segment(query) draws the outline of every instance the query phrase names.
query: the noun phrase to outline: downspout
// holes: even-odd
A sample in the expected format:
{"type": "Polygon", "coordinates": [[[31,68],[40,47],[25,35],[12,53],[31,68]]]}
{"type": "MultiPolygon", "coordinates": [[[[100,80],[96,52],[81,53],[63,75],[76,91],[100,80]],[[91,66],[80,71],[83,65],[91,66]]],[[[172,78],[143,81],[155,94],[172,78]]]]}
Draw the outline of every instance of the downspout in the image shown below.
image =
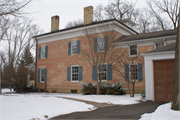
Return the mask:
{"type": "Polygon", "coordinates": [[[35,69],[35,87],[36,89],[37,76],[37,52],[38,42],[35,36],[36,44],[36,56],[35,69]]]}

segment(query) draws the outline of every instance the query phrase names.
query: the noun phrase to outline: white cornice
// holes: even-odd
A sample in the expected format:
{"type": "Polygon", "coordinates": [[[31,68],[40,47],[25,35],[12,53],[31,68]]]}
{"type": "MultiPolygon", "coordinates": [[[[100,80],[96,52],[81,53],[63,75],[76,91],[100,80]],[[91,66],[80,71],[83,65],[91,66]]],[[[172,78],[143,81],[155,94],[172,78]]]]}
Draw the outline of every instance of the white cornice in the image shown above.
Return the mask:
{"type": "Polygon", "coordinates": [[[175,52],[176,51],[161,51],[163,52],[158,52],[144,53],[140,55],[145,56],[150,56],[150,57],[158,55],[164,55],[173,54],[174,56],[175,52]]]}
{"type": "MultiPolygon", "coordinates": [[[[106,28],[106,26],[110,26],[110,29],[105,30],[103,31],[107,31],[111,29],[112,30],[114,30],[124,35],[129,35],[136,34],[135,32],[127,27],[126,27],[118,22],[116,21],[112,21],[110,22],[97,24],[85,27],[77,28],[64,31],[62,31],[58,32],[45,35],[41,36],[39,36],[35,37],[38,42],[38,44],[40,44],[54,41],[67,39],[77,37],[86,35],[84,34],[84,30],[86,29],[93,29],[105,26],[106,28]]],[[[100,31],[96,31],[96,33],[101,33],[102,31],[98,30],[100,31]]]]}

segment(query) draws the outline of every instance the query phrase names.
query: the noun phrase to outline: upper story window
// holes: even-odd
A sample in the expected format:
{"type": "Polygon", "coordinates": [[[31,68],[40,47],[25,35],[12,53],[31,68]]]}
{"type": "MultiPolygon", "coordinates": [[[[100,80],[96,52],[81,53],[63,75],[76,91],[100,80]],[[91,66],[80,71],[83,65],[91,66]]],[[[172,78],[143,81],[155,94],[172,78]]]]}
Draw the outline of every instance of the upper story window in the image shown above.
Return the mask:
{"type": "Polygon", "coordinates": [[[73,54],[77,54],[77,41],[72,41],[71,44],[71,53],[73,54]]]}
{"type": "Polygon", "coordinates": [[[131,45],[129,48],[129,55],[132,56],[136,56],[137,54],[137,45],[131,45]]]}
{"type": "Polygon", "coordinates": [[[98,37],[97,40],[97,44],[98,48],[97,46],[98,49],[97,49],[100,53],[100,51],[104,51],[105,49],[105,40],[103,35],[102,37],[98,37]]]}
{"type": "Polygon", "coordinates": [[[130,66],[130,71],[129,72],[130,80],[137,80],[138,78],[138,65],[134,64],[133,64],[131,65],[130,66]]]}
{"type": "Polygon", "coordinates": [[[80,54],[80,40],[76,40],[78,41],[72,41],[68,43],[68,55],[73,55],[80,54]]]}
{"type": "Polygon", "coordinates": [[[39,51],[38,56],[39,59],[43,59],[47,58],[48,48],[48,46],[41,46],[43,47],[39,47],[39,51]]]}
{"type": "Polygon", "coordinates": [[[163,42],[157,42],[159,43],[155,43],[155,49],[159,48],[157,47],[162,47],[166,44],[163,42]]]}
{"type": "Polygon", "coordinates": [[[105,63],[104,65],[100,64],[99,67],[99,81],[100,79],[102,74],[102,80],[107,80],[107,64],[105,63]]]}

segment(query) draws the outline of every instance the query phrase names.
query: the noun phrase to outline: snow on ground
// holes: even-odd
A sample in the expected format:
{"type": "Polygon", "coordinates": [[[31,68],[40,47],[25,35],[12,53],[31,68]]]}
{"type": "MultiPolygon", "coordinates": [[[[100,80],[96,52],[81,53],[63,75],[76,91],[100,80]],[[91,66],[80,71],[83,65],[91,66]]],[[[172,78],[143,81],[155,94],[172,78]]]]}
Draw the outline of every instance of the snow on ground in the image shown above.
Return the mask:
{"type": "Polygon", "coordinates": [[[88,111],[94,109],[92,105],[86,104],[82,102],[74,101],[56,97],[52,95],[50,96],[48,96],[44,94],[3,94],[5,95],[0,95],[0,120],[28,120],[33,119],[31,118],[37,119],[39,118],[40,120],[47,119],[43,116],[48,116],[48,118],[56,116],[61,114],[65,114],[74,112],[79,111],[88,111]]]}
{"type": "Polygon", "coordinates": [[[158,107],[155,111],[156,112],[150,113],[146,113],[142,115],[141,114],[141,119],[139,120],[180,120],[180,111],[177,111],[171,110],[171,103],[168,103],[164,104],[158,107]]]}
{"type": "Polygon", "coordinates": [[[123,105],[134,104],[139,103],[138,100],[140,100],[141,96],[140,94],[135,94],[135,97],[130,97],[130,95],[129,94],[125,95],[91,95],[75,94],[62,94],[57,96],[66,97],[80,99],[90,101],[101,103],[106,103],[119,104],[123,105]]]}

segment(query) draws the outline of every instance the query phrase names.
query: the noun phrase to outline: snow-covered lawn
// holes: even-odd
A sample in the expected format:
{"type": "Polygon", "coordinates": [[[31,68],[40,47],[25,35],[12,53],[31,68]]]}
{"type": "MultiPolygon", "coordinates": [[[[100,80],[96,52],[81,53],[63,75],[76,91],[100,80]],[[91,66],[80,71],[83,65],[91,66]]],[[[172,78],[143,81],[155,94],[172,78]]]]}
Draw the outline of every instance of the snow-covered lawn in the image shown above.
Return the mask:
{"type": "Polygon", "coordinates": [[[130,95],[129,94],[125,95],[90,95],[74,94],[60,94],[62,95],[58,95],[56,96],[66,97],[80,99],[90,101],[101,103],[106,103],[119,104],[123,105],[134,104],[139,103],[138,101],[140,100],[141,96],[140,94],[135,94],[135,97],[130,97],[130,95]]]}
{"type": "Polygon", "coordinates": [[[139,120],[180,120],[180,111],[177,111],[171,110],[171,103],[168,103],[164,104],[160,106],[152,113],[146,113],[142,115],[141,114],[141,119],[139,120]]]}
{"type": "Polygon", "coordinates": [[[42,94],[3,94],[5,95],[0,95],[0,120],[29,120],[33,118],[38,118],[41,120],[46,119],[45,116],[49,117],[47,118],[53,117],[58,115],[63,114],[71,113],[77,111],[88,111],[94,109],[92,105],[86,104],[82,102],[74,101],[55,97],[55,94],[50,95],[42,94]]]}

